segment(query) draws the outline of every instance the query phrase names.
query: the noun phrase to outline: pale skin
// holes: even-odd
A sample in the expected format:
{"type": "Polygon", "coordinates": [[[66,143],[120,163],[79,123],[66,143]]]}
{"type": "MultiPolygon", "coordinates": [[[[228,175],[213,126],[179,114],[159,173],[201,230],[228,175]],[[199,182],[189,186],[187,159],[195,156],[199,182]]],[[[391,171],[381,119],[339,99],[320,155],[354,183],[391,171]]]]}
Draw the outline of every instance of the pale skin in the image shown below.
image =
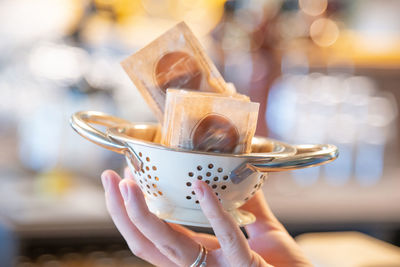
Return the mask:
{"type": "Polygon", "coordinates": [[[104,171],[102,175],[102,182],[105,190],[106,204],[109,213],[117,228],[124,238],[132,252],[137,256],[156,266],[189,266],[195,261],[200,250],[199,244],[203,245],[208,249],[207,266],[249,266],[253,267],[270,266],[312,266],[294,240],[273,214],[265,200],[262,191],[258,191],[242,208],[253,213],[256,217],[256,222],[245,227],[250,238],[246,239],[239,227],[231,216],[222,207],[212,190],[202,181],[197,181],[192,185],[204,214],[208,219],[214,231],[215,236],[192,231],[180,225],[168,223],[160,219],[149,211],[142,192],[134,180],[130,171],[125,169],[125,179],[121,179],[118,174],[110,170],[104,171]]]}

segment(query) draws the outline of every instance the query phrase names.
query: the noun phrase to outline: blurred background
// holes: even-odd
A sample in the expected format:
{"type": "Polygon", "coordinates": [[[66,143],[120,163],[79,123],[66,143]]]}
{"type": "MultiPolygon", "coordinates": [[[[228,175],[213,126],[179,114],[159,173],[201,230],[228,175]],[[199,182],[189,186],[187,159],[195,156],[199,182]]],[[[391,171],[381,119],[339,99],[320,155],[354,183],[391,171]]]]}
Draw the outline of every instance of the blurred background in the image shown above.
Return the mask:
{"type": "MultiPolygon", "coordinates": [[[[313,232],[357,231],[398,246],[400,241],[400,127],[398,111],[400,99],[400,0],[237,0],[233,1],[219,0],[0,0],[0,78],[0,266],[148,266],[131,254],[111,222],[105,209],[103,193],[99,177],[103,169],[113,168],[121,173],[124,167],[123,157],[86,141],[70,128],[68,121],[71,114],[79,110],[94,110],[107,112],[132,121],[155,121],[155,118],[132,83],[119,65],[120,61],[142,47],[181,20],[185,20],[200,40],[226,80],[235,84],[239,92],[248,95],[261,104],[257,133],[292,143],[331,143],[339,146],[340,158],[327,166],[292,172],[271,174],[263,189],[273,210],[293,236],[313,232]]],[[[332,266],[328,262],[318,266],[332,266]]]]}

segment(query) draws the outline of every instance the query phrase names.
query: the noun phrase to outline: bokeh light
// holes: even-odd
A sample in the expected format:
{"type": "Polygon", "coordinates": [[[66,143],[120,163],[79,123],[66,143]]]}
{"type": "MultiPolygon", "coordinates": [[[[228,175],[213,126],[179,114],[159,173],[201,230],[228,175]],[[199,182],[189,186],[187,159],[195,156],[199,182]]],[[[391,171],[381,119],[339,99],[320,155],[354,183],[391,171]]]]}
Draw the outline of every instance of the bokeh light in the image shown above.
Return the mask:
{"type": "Polygon", "coordinates": [[[321,18],[316,20],[311,24],[310,29],[310,36],[314,42],[318,45],[322,47],[326,47],[330,46],[335,43],[339,36],[339,29],[337,25],[333,20],[326,18],[321,18]]]}
{"type": "Polygon", "coordinates": [[[308,15],[312,16],[316,16],[320,15],[326,11],[328,5],[328,1],[326,0],[299,0],[299,6],[302,11],[308,15]]]}

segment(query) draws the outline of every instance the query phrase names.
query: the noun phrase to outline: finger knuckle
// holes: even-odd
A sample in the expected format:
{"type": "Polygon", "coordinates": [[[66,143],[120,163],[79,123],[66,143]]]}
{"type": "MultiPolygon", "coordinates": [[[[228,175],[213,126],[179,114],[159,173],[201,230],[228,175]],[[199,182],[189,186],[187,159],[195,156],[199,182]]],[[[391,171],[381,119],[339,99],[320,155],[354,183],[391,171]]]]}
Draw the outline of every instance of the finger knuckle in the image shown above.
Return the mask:
{"type": "Polygon", "coordinates": [[[181,261],[181,257],[177,249],[174,247],[168,244],[163,244],[158,247],[161,252],[165,255],[166,255],[170,258],[176,260],[174,261],[179,262],[181,261]]]}
{"type": "Polygon", "coordinates": [[[128,243],[128,245],[133,254],[138,257],[144,259],[146,259],[147,253],[145,249],[141,246],[137,244],[128,243]]]}
{"type": "Polygon", "coordinates": [[[254,257],[254,255],[252,255],[248,261],[249,262],[245,265],[251,267],[255,267],[262,266],[260,261],[259,258],[254,257]]]}
{"type": "Polygon", "coordinates": [[[219,236],[219,239],[220,243],[224,244],[225,247],[230,248],[234,248],[236,246],[237,242],[237,238],[234,232],[227,232],[219,236]]]}

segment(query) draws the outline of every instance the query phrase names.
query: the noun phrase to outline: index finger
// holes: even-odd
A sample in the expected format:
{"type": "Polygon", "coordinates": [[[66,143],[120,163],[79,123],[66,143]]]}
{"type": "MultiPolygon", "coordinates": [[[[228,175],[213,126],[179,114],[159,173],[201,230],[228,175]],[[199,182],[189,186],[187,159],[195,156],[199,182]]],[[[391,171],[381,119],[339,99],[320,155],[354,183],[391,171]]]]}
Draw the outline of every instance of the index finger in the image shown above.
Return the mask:
{"type": "Polygon", "coordinates": [[[251,255],[250,248],[245,237],[231,215],[225,211],[220,203],[212,191],[203,181],[196,181],[194,184],[194,190],[203,212],[208,219],[217,237],[224,255],[228,261],[233,266],[250,266],[252,260],[251,255]]]}

